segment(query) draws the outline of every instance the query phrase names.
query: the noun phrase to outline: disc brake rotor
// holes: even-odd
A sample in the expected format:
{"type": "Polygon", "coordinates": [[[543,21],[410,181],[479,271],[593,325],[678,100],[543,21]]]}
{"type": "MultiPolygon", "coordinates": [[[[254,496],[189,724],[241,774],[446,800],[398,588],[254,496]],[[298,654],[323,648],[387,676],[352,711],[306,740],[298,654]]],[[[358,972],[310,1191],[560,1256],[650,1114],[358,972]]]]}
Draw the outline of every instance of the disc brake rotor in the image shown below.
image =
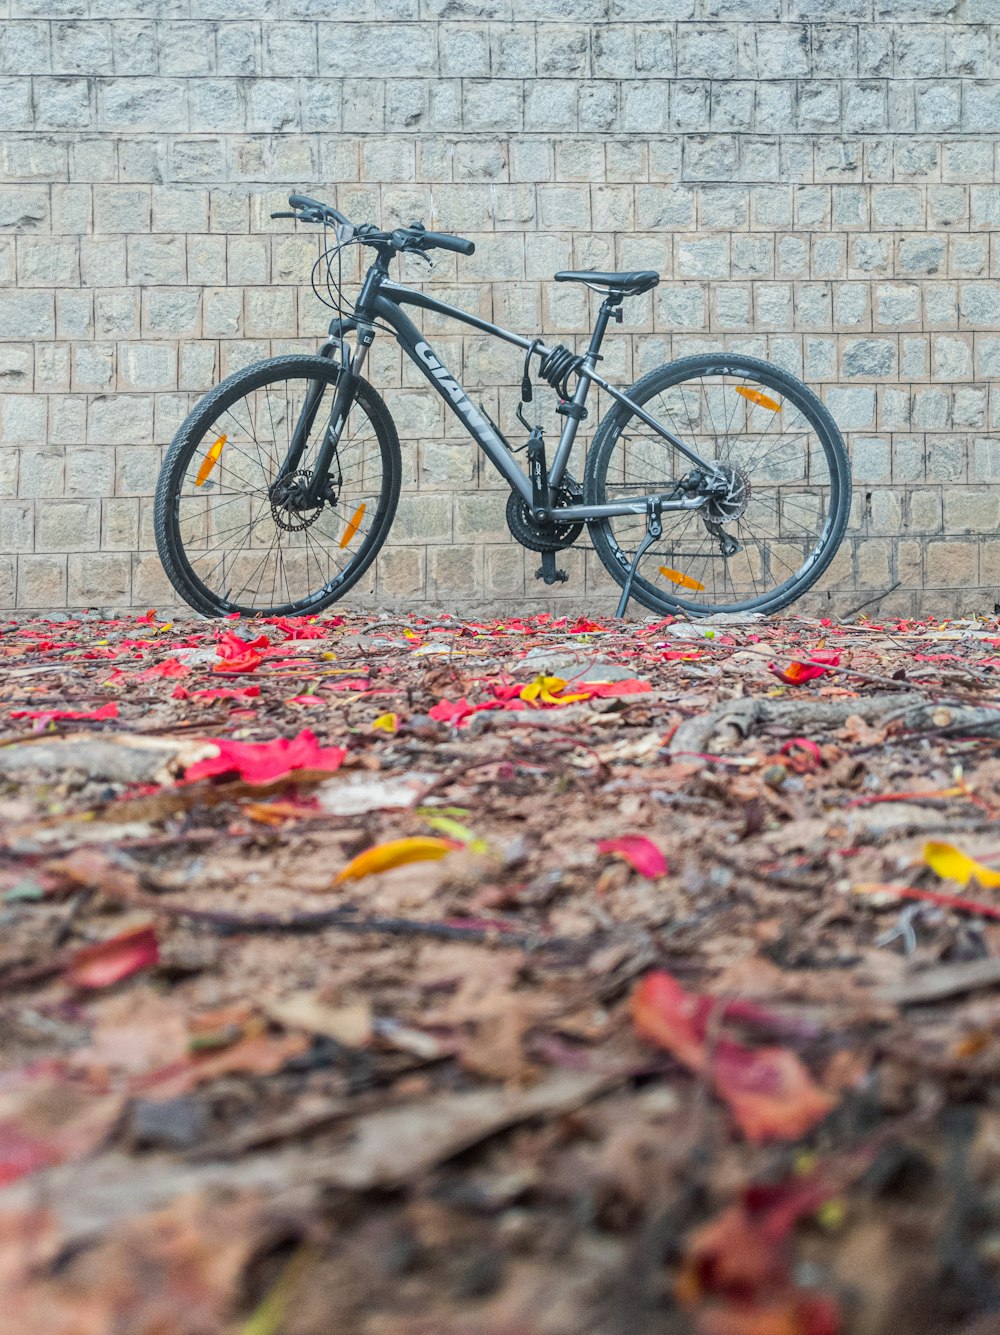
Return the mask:
{"type": "Polygon", "coordinates": [[[731,522],[741,517],[747,509],[751,498],[752,486],[748,474],[743,470],[731,465],[717,465],[717,472],[725,479],[726,489],[715,492],[703,508],[702,513],[705,520],[719,524],[731,522]]]}
{"type": "Polygon", "coordinates": [[[281,479],[271,491],[271,511],[273,520],[278,527],[289,532],[301,531],[311,526],[319,517],[324,507],[322,502],[318,505],[306,507],[302,505],[299,499],[305,492],[312,478],[311,471],[300,470],[281,479]]]}

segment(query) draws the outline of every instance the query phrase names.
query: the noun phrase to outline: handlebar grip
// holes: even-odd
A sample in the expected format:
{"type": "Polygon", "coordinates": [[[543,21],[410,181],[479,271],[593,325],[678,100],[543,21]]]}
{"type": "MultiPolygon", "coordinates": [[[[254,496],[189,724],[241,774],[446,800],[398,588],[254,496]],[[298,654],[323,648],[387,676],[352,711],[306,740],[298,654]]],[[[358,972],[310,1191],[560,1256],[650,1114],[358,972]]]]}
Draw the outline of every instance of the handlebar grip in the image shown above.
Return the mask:
{"type": "Polygon", "coordinates": [[[420,239],[430,246],[459,253],[468,256],[475,254],[475,243],[467,239],[448,234],[429,231],[425,231],[420,239]]]}
{"type": "Polygon", "coordinates": [[[327,205],[310,197],[298,194],[291,194],[288,198],[289,205],[296,210],[315,210],[318,216],[316,221],[320,221],[324,217],[333,219],[340,224],[349,225],[349,220],[333,206],[327,205]]]}

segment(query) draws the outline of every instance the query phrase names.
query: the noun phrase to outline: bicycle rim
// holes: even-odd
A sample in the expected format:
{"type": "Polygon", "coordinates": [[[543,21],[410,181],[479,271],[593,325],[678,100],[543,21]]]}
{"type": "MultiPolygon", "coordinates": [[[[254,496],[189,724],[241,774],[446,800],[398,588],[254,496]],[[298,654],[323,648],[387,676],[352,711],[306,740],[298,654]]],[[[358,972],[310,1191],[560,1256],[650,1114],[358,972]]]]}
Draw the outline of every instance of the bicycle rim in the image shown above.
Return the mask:
{"type": "MultiPolygon", "coordinates": [[[[639,561],[634,595],[653,610],[681,610],[694,615],[752,610],[774,611],[790,603],[815,582],[832,559],[843,535],[849,504],[849,467],[837,428],[819,400],[792,376],[755,359],[722,355],[684,360],[645,377],[630,396],[707,461],[722,467],[728,491],[698,510],[663,513],[663,535],[639,561]]],[[[610,414],[595,443],[588,499],[597,503],[658,492],[683,494],[680,484],[693,467],[674,447],[621,406],[610,414]]],[[[622,584],[646,529],[645,516],[626,516],[591,525],[596,548],[609,571],[622,584]]]]}
{"type": "Polygon", "coordinates": [[[363,386],[352,405],[328,474],[328,495],[320,505],[304,506],[297,499],[311,479],[336,392],[337,369],[320,363],[320,370],[252,368],[197,407],[180,434],[178,451],[169,472],[166,523],[170,575],[184,597],[205,611],[289,615],[320,610],[356,582],[381,546],[393,514],[399,485],[398,465],[380,417],[378,398],[363,386]],[[319,395],[303,451],[291,473],[282,468],[308,397],[319,395]]]}

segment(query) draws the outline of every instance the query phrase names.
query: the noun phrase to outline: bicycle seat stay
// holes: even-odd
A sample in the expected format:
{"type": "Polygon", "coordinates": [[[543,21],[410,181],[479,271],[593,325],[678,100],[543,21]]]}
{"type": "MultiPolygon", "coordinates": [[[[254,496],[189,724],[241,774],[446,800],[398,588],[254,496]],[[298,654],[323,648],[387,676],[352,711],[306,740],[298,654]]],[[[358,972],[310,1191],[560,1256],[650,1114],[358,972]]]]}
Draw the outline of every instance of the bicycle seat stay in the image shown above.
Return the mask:
{"type": "Polygon", "coordinates": [[[560,271],[553,276],[556,282],[581,282],[596,288],[607,288],[610,293],[626,295],[637,295],[656,287],[660,281],[660,274],[654,270],[618,272],[585,271],[560,271]]]}

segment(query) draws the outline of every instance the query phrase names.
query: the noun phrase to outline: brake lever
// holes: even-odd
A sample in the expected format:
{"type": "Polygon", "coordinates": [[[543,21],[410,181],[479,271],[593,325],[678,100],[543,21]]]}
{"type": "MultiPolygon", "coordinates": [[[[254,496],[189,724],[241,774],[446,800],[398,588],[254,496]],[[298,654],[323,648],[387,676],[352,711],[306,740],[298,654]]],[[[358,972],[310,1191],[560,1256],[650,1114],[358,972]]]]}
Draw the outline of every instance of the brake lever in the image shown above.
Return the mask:
{"type": "Polygon", "coordinates": [[[296,219],[300,216],[297,213],[289,211],[281,211],[279,212],[272,212],[270,215],[271,219],[288,218],[296,219]]]}

